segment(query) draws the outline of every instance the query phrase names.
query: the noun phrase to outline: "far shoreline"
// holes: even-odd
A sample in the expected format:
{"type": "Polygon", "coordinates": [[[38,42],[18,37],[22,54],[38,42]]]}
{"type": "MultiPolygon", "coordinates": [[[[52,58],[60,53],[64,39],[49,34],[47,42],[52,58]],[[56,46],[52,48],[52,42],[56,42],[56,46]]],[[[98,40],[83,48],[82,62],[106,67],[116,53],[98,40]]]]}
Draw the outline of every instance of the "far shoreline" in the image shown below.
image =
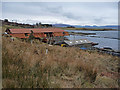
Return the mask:
{"type": "Polygon", "coordinates": [[[107,28],[72,28],[62,27],[58,27],[65,30],[79,30],[92,31],[119,31],[117,29],[107,28]]]}

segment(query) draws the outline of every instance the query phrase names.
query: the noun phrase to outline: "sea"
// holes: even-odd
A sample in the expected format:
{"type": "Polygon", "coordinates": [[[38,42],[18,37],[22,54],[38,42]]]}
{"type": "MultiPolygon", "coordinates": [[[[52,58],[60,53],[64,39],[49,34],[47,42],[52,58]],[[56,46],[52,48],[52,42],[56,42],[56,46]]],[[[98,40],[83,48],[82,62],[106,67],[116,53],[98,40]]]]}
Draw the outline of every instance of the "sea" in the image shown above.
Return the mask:
{"type": "Polygon", "coordinates": [[[70,32],[75,32],[90,33],[96,33],[96,35],[81,35],[83,36],[79,35],[75,35],[65,36],[69,39],[72,40],[87,39],[90,41],[97,43],[99,44],[94,47],[102,48],[105,47],[109,47],[116,51],[120,51],[119,44],[120,46],[119,42],[120,44],[120,36],[118,35],[118,31],[117,30],[115,31],[94,31],[86,30],[88,31],[82,30],[64,30],[70,32]]]}

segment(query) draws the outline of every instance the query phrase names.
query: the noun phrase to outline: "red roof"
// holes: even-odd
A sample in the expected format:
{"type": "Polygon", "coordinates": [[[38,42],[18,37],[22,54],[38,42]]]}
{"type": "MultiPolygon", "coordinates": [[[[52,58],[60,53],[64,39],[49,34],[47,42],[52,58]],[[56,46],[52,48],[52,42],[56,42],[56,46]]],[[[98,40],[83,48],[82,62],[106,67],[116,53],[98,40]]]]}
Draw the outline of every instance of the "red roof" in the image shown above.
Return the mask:
{"type": "Polygon", "coordinates": [[[11,33],[31,33],[31,29],[33,32],[33,33],[37,33],[50,32],[65,32],[65,31],[59,28],[28,28],[24,29],[10,29],[11,33]]]}
{"type": "Polygon", "coordinates": [[[69,33],[59,28],[27,28],[23,29],[10,29],[10,33],[11,31],[10,35],[14,37],[23,38],[29,38],[29,36],[31,32],[31,29],[33,31],[33,35],[36,37],[47,37],[45,33],[44,35],[44,32],[53,32],[53,34],[51,35],[56,36],[68,36],[69,34],[69,33]],[[63,33],[64,31],[64,35],[63,33]],[[27,34],[27,35],[26,36],[26,34],[27,34]]]}
{"type": "MultiPolygon", "coordinates": [[[[29,35],[28,33],[28,36],[25,36],[25,34],[19,34],[15,33],[17,34],[9,34],[13,37],[24,38],[29,38],[30,33],[29,35]]],[[[35,36],[33,37],[46,37],[45,34],[40,33],[42,34],[36,33],[32,34],[35,36]]]]}

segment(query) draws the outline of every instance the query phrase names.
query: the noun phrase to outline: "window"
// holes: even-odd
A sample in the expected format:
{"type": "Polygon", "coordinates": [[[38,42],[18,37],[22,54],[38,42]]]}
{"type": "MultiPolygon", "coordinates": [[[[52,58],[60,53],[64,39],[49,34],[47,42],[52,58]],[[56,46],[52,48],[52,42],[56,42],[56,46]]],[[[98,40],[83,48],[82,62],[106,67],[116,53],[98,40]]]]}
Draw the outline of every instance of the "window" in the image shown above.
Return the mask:
{"type": "Polygon", "coordinates": [[[26,38],[28,35],[28,33],[25,33],[26,38]]]}
{"type": "Polygon", "coordinates": [[[78,43],[78,41],[75,42],[78,43]]]}

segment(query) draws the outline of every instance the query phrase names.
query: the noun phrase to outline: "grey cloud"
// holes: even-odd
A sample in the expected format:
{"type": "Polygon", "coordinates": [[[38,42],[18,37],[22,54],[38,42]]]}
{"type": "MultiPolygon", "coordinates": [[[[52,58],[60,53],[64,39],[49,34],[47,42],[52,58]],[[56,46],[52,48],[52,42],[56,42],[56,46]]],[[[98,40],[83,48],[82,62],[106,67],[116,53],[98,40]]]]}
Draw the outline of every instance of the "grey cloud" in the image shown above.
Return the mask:
{"type": "Polygon", "coordinates": [[[70,19],[79,20],[82,18],[80,16],[76,16],[72,13],[68,12],[70,13],[63,13],[62,15],[70,19]]]}
{"type": "Polygon", "coordinates": [[[103,20],[106,18],[100,17],[99,18],[95,18],[93,19],[93,23],[99,24],[105,21],[103,20]]]}
{"type": "MultiPolygon", "coordinates": [[[[77,24],[79,21],[84,23],[97,24],[104,24],[108,23],[113,22],[112,20],[116,19],[116,15],[117,9],[115,5],[117,4],[113,3],[51,3],[47,2],[47,3],[42,2],[36,3],[30,2],[32,3],[18,3],[20,2],[14,3],[8,3],[4,2],[2,6],[3,6],[2,11],[3,9],[2,15],[6,17],[10,17],[11,19],[16,17],[21,18],[25,19],[23,18],[36,17],[41,17],[45,16],[46,24],[48,22],[54,23],[52,22],[65,22],[66,20],[71,23],[71,21],[77,24]],[[50,17],[54,18],[54,20],[48,19],[46,18],[52,18],[50,17]],[[106,23],[105,21],[106,19],[106,23]],[[108,14],[105,14],[106,13],[108,14]],[[13,16],[10,16],[11,15],[13,16]],[[104,16],[106,17],[103,17],[104,16]],[[57,21],[58,20],[60,21],[57,21]]],[[[33,22],[35,21],[31,19],[31,21],[29,20],[25,22],[33,22]]],[[[40,21],[41,19],[37,20],[40,21]]]]}
{"type": "Polygon", "coordinates": [[[62,12],[63,11],[62,6],[54,7],[47,7],[49,6],[42,8],[46,11],[53,13],[57,13],[57,14],[62,12]]]}

